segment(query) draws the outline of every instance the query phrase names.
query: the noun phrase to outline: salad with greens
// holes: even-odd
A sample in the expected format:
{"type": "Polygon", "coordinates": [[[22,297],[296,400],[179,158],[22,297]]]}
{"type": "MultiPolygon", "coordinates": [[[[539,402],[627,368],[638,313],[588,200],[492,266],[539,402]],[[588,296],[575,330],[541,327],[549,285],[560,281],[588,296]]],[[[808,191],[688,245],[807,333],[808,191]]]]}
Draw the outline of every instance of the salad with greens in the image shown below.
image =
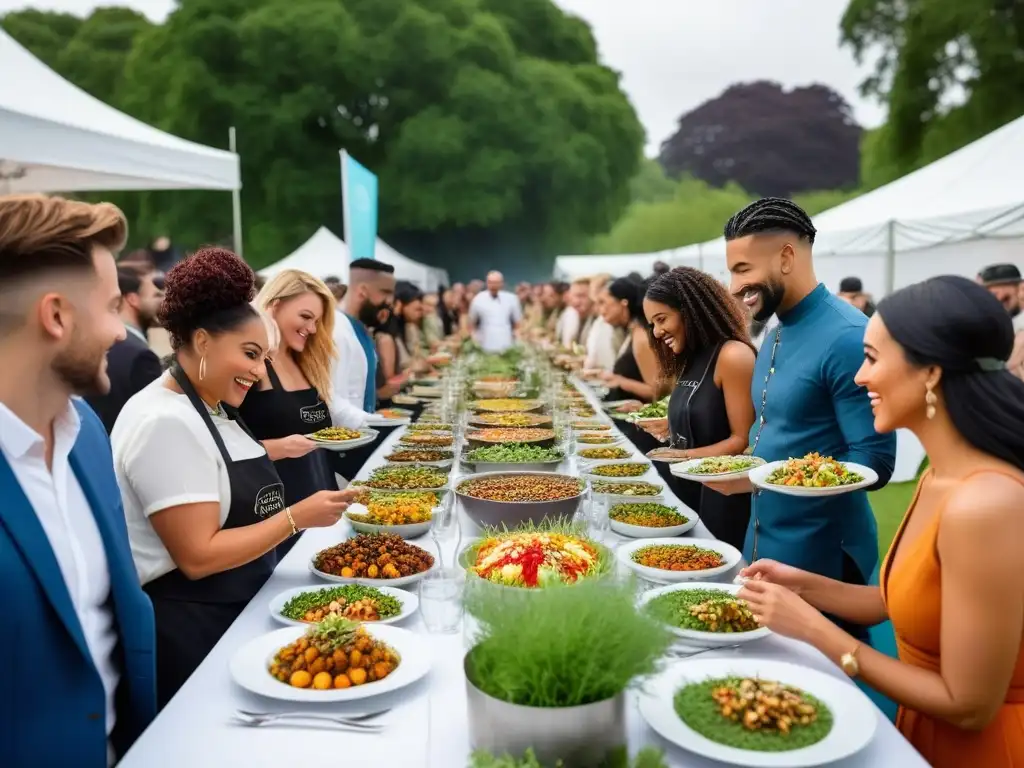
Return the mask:
{"type": "Polygon", "coordinates": [[[670,397],[666,397],[663,399],[646,405],[638,410],[631,413],[625,418],[629,421],[634,422],[639,420],[650,419],[664,419],[668,418],[668,412],[670,397]]]}
{"type": "Polygon", "coordinates": [[[700,475],[711,475],[726,474],[745,471],[765,463],[762,459],[749,456],[718,456],[704,459],[694,466],[687,469],[687,474],[700,475]]]}
{"type": "Polygon", "coordinates": [[[560,450],[553,448],[544,448],[533,444],[521,443],[504,443],[474,449],[464,456],[464,461],[471,463],[475,462],[494,463],[532,463],[561,461],[564,457],[564,453],[560,450]]]}

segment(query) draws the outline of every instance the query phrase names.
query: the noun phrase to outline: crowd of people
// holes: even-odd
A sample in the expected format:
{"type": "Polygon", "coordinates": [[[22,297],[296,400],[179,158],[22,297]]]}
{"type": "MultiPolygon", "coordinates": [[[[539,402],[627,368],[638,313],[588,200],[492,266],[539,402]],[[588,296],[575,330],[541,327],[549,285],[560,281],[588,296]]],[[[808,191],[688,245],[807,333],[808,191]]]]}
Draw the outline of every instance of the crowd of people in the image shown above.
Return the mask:
{"type": "Polygon", "coordinates": [[[12,603],[1,643],[11,695],[0,704],[0,757],[6,765],[112,765],[176,692],[260,588],[303,529],[334,525],[353,496],[344,487],[384,438],[343,455],[319,451],[305,435],[327,426],[363,427],[417,374],[428,372],[439,350],[469,338],[491,352],[519,343],[547,345],[556,360],[606,387],[606,399],[634,408],[668,397],[668,416],[623,429],[643,451],[666,447],[680,459],[751,453],[768,461],[815,452],[870,467],[884,486],[893,472],[897,428],[915,432],[931,462],[874,586],[879,557],[875,521],[865,491],[819,500],[757,493],[746,479],[695,485],[664,472],[664,479],[716,536],[743,548],[748,565],[742,595],[763,625],[816,646],[854,679],[901,704],[899,728],[932,765],[1010,768],[1024,762],[1024,574],[1015,553],[1024,528],[1024,390],[1019,359],[1024,338],[1021,273],[1012,265],[993,265],[973,280],[943,275],[873,301],[854,278],[832,293],[814,277],[814,223],[794,202],[769,197],[749,205],[725,223],[730,286],[696,269],[657,264],[653,275],[598,276],[505,289],[501,272],[429,295],[372,258],[351,262],[347,283],[288,269],[262,284],[241,258],[223,248],[203,248],[163,270],[150,260],[114,260],[126,241],[127,223],[117,207],[41,196],[0,197],[0,566],[12,603]],[[868,628],[889,618],[895,627],[899,659],[872,648],[868,628]],[[147,332],[158,325],[169,336],[171,355],[164,361],[149,347],[147,332]]]}

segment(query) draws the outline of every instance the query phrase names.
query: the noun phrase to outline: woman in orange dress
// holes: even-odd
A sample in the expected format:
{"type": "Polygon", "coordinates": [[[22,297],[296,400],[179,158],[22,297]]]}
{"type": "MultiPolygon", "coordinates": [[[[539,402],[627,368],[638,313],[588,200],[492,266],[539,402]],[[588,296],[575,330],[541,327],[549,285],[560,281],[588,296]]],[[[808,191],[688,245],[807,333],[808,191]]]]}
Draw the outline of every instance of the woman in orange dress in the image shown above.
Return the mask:
{"type": "Polygon", "coordinates": [[[900,704],[897,727],[931,765],[937,768],[1023,768],[1024,764],[1024,567],[1019,555],[1024,536],[1024,383],[1005,370],[1015,337],[1009,316],[987,290],[962,277],[942,276],[903,289],[881,301],[865,332],[865,361],[855,380],[869,391],[878,432],[906,428],[916,433],[931,461],[881,569],[881,588],[843,584],[771,561],[757,561],[740,574],[749,579],[740,594],[761,622],[775,631],[811,643],[847,672],[900,704]],[[891,619],[897,636],[898,660],[863,645],[826,619],[821,612],[869,626],[891,619]]]}

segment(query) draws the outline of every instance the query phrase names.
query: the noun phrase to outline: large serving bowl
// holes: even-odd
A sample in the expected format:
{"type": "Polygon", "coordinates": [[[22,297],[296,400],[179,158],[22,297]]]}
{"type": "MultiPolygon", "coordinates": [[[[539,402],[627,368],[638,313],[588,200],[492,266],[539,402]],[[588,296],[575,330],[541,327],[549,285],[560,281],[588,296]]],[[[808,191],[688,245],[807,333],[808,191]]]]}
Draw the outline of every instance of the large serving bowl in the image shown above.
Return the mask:
{"type": "Polygon", "coordinates": [[[462,508],[475,524],[484,528],[515,528],[524,524],[539,525],[548,520],[569,519],[574,515],[585,491],[585,484],[579,481],[579,491],[572,496],[562,499],[538,501],[497,501],[470,496],[462,490],[466,484],[490,478],[542,477],[546,479],[557,478],[573,481],[579,480],[570,475],[538,471],[516,470],[506,471],[485,472],[462,479],[457,483],[454,490],[462,504],[462,508]]]}
{"type": "Polygon", "coordinates": [[[465,437],[471,447],[480,447],[514,442],[525,443],[542,447],[552,447],[558,438],[553,429],[546,427],[484,427],[476,430],[467,430],[465,437]],[[530,439],[529,432],[544,432],[550,434],[530,439]]]}
{"type": "Polygon", "coordinates": [[[565,459],[563,458],[531,462],[503,462],[473,461],[463,457],[462,464],[473,469],[474,473],[492,473],[525,471],[551,473],[556,472],[565,459]]]}

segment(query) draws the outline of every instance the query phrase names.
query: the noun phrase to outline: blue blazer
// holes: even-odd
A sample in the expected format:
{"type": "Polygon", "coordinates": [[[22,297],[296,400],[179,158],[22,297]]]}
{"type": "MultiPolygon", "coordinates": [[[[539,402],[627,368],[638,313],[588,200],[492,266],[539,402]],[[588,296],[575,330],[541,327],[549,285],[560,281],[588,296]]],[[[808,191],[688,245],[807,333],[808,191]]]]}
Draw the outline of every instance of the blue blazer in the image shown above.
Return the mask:
{"type": "MultiPolygon", "coordinates": [[[[91,658],[79,620],[47,536],[4,456],[0,453],[0,583],[5,600],[0,635],[0,766],[74,766],[84,768],[107,767],[106,702],[103,685],[91,658]]],[[[156,715],[155,658],[155,629],[152,605],[141,587],[134,566],[108,437],[102,423],[84,401],[73,401],[82,421],[81,431],[70,455],[70,463],[89,503],[103,541],[109,566],[112,604],[119,638],[120,684],[116,693],[117,719],[111,740],[120,757],[156,715]]]]}

